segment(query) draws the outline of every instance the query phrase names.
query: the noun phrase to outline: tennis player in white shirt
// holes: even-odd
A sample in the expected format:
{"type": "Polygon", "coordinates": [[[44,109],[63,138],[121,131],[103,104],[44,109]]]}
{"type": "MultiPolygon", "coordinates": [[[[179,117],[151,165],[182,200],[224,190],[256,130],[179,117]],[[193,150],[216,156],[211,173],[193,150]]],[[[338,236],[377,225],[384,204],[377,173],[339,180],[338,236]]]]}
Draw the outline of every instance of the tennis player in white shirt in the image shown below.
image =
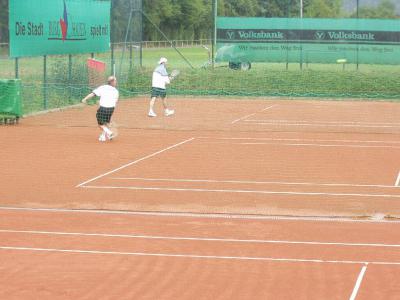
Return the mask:
{"type": "Polygon", "coordinates": [[[107,84],[99,87],[94,90],[81,101],[86,104],[88,100],[96,96],[100,97],[99,106],[96,115],[97,122],[99,127],[102,131],[99,137],[99,141],[102,142],[106,141],[107,139],[111,140],[113,137],[113,132],[109,129],[109,125],[116,105],[118,101],[119,96],[119,92],[116,88],[117,84],[117,80],[115,76],[110,76],[107,80],[107,84]]]}
{"type": "Polygon", "coordinates": [[[163,101],[164,112],[165,116],[170,116],[174,114],[174,110],[168,108],[168,104],[166,100],[166,85],[170,83],[170,78],[168,73],[166,69],[167,59],[163,57],[159,60],[158,65],[153,72],[152,79],[152,84],[151,97],[148,116],[151,117],[155,117],[158,115],[154,111],[154,105],[157,97],[160,97],[163,101]]]}

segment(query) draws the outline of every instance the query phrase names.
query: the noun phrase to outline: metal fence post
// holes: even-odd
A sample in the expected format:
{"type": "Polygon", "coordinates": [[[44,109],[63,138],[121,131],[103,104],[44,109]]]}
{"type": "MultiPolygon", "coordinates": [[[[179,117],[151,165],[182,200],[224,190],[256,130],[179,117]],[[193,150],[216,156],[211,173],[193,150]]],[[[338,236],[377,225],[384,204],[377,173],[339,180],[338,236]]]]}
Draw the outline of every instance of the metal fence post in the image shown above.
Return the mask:
{"type": "Polygon", "coordinates": [[[72,94],[72,56],[70,53],[68,56],[68,78],[69,94],[69,102],[71,102],[72,94]]]}
{"type": "Polygon", "coordinates": [[[111,43],[111,75],[115,75],[114,72],[115,59],[114,58],[114,45],[115,44],[111,43]]]}
{"type": "MultiPolygon", "coordinates": [[[[356,65],[357,71],[359,68],[359,45],[357,42],[357,50],[356,65]]],[[[356,11],[357,21],[359,18],[359,0],[357,0],[356,3],[356,11]]],[[[357,30],[358,28],[358,23],[357,25],[357,30]]]]}
{"type": "Polygon", "coordinates": [[[18,58],[15,58],[15,78],[18,79],[19,77],[19,62],[18,58]]]}
{"type": "Polygon", "coordinates": [[[129,69],[130,73],[132,71],[133,63],[133,51],[132,42],[130,42],[129,45],[130,56],[129,57],[129,69]]]}
{"type": "Polygon", "coordinates": [[[43,104],[44,110],[47,110],[48,106],[47,91],[47,57],[45,54],[43,57],[43,96],[44,102],[43,104]]]}

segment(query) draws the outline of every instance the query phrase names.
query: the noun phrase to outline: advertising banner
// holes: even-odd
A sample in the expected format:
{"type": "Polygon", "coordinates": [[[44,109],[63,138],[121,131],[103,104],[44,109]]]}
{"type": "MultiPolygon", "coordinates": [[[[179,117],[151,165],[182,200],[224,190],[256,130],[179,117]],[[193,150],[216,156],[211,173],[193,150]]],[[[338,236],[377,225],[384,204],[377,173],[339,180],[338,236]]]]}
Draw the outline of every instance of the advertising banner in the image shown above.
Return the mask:
{"type": "Polygon", "coordinates": [[[104,52],[109,50],[110,46],[110,1],[82,0],[9,0],[10,57],[38,56],[56,54],[70,54],[104,52]]]}
{"type": "Polygon", "coordinates": [[[400,20],[352,19],[325,19],[275,18],[244,18],[218,17],[217,22],[217,50],[216,61],[222,61],[241,62],[245,61],[252,62],[278,62],[335,63],[339,60],[349,63],[380,64],[400,64],[400,20]]]}

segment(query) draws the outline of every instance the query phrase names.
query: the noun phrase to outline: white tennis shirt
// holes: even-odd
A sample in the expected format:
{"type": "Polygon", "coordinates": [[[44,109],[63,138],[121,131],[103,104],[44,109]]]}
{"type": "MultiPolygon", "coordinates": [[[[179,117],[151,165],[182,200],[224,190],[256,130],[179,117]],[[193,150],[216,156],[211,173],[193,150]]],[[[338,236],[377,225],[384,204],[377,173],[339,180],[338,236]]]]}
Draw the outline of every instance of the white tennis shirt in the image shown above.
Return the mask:
{"type": "Polygon", "coordinates": [[[157,88],[166,89],[166,84],[169,84],[170,82],[167,71],[164,64],[159,64],[155,69],[153,73],[152,80],[152,87],[157,88]]]}
{"type": "Polygon", "coordinates": [[[106,108],[115,107],[117,102],[118,102],[119,94],[118,90],[114,87],[110,85],[102,85],[94,90],[93,92],[95,95],[100,97],[99,105],[106,108]]]}

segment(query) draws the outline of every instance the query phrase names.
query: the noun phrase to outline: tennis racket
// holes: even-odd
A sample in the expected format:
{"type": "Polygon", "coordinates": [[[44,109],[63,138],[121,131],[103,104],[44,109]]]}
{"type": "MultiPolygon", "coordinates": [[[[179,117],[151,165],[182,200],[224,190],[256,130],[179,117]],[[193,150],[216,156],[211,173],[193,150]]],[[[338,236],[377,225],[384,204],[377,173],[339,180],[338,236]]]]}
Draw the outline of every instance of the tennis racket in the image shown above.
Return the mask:
{"type": "Polygon", "coordinates": [[[175,79],[180,73],[180,71],[178,70],[174,70],[171,72],[170,79],[171,81],[175,79]]]}

